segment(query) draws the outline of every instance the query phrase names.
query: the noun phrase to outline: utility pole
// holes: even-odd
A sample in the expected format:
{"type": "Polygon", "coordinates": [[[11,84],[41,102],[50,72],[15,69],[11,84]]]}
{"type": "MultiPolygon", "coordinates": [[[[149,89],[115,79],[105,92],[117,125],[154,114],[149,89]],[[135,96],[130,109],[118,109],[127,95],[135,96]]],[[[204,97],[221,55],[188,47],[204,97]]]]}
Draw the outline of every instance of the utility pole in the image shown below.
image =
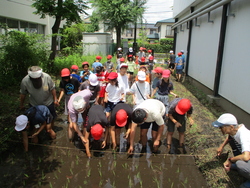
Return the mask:
{"type": "MultiPolygon", "coordinates": [[[[137,45],[136,41],[137,29],[137,18],[135,18],[134,29],[134,35],[133,50],[136,54],[137,52],[137,45]]],[[[135,6],[138,6],[138,0],[134,0],[135,6]]]]}

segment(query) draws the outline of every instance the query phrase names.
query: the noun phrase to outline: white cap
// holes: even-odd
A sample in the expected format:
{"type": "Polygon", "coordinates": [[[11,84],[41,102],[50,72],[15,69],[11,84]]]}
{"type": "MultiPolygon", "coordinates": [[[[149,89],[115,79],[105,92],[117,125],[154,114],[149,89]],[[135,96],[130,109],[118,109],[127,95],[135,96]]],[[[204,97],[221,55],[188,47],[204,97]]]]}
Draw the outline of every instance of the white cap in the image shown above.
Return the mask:
{"type": "Polygon", "coordinates": [[[172,51],[171,49],[169,53],[173,53],[173,49],[172,51]]]}
{"type": "Polygon", "coordinates": [[[143,71],[138,71],[138,75],[137,73],[138,77],[138,80],[143,81],[147,80],[146,79],[146,73],[143,71]]]}
{"type": "Polygon", "coordinates": [[[133,52],[133,48],[131,46],[129,49],[129,52],[133,52]]]}
{"type": "Polygon", "coordinates": [[[119,46],[118,50],[122,50],[121,46],[120,48],[119,46]]]}
{"type": "Polygon", "coordinates": [[[17,117],[16,120],[15,125],[16,123],[15,130],[18,131],[22,131],[26,126],[28,122],[28,120],[27,116],[23,115],[21,115],[17,117]]]}
{"type": "Polygon", "coordinates": [[[179,51],[183,53],[184,53],[184,50],[179,51]]]}
{"type": "Polygon", "coordinates": [[[122,67],[126,67],[127,69],[128,65],[125,63],[121,63],[120,66],[120,70],[122,67]]]}
{"type": "Polygon", "coordinates": [[[37,79],[35,78],[40,78],[42,74],[42,68],[41,70],[35,71],[28,71],[28,75],[32,78],[37,79]]]}
{"type": "Polygon", "coordinates": [[[217,119],[218,120],[214,122],[211,124],[215,127],[221,127],[225,125],[236,125],[238,124],[237,120],[235,116],[229,113],[226,113],[222,115],[217,119]]]}
{"type": "Polygon", "coordinates": [[[93,86],[97,86],[99,83],[99,82],[96,75],[94,74],[90,74],[89,79],[90,84],[93,86]]]}
{"type": "Polygon", "coordinates": [[[82,96],[76,96],[73,101],[73,105],[74,109],[80,113],[83,113],[85,109],[86,103],[82,96]]]}

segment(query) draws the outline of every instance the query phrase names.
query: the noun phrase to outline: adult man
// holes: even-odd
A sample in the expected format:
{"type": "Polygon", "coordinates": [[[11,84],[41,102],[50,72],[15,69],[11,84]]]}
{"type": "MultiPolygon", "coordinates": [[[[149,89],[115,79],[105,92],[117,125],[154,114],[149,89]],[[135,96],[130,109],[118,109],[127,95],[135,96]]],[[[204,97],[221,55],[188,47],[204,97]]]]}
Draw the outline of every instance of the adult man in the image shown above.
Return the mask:
{"type": "Polygon", "coordinates": [[[112,55],[108,55],[107,57],[107,61],[104,65],[105,72],[106,71],[109,73],[113,71],[114,69],[114,65],[111,61],[112,57],[112,55]]]}
{"type": "MultiPolygon", "coordinates": [[[[89,110],[88,114],[87,129],[87,130],[85,134],[85,138],[86,144],[85,142],[86,153],[88,157],[91,157],[91,154],[89,148],[89,135],[91,134],[95,141],[96,140],[100,140],[103,134],[103,129],[108,125],[108,121],[106,115],[104,111],[104,107],[100,105],[93,105],[89,110]]],[[[103,149],[106,145],[106,143],[108,132],[106,129],[104,139],[102,142],[101,146],[103,149]]]]}
{"type": "Polygon", "coordinates": [[[182,153],[186,154],[186,151],[184,143],[184,134],[186,130],[186,119],[185,115],[187,114],[187,117],[189,121],[190,125],[193,125],[193,120],[191,116],[193,109],[192,105],[189,99],[179,98],[175,98],[177,99],[172,100],[169,105],[168,118],[169,118],[168,121],[167,125],[168,129],[167,138],[167,148],[172,155],[174,153],[171,149],[172,138],[175,128],[176,127],[179,133],[179,146],[182,151],[182,153]]]}
{"type": "Polygon", "coordinates": [[[79,128],[77,124],[78,117],[78,113],[81,113],[83,117],[84,121],[86,121],[86,110],[89,106],[89,101],[92,94],[90,90],[86,89],[87,90],[80,91],[72,95],[71,96],[68,103],[69,119],[70,120],[68,128],[68,132],[69,140],[72,141],[74,134],[74,132],[77,132],[78,135],[81,139],[84,145],[86,142],[86,140],[84,138],[82,133],[79,128]],[[82,114],[83,113],[85,114],[82,114]]]}
{"type": "Polygon", "coordinates": [[[139,51],[137,54],[139,63],[140,66],[141,64],[141,58],[144,57],[145,59],[146,55],[144,51],[143,52],[143,47],[141,47],[140,46],[139,51]]]}
{"type": "Polygon", "coordinates": [[[32,106],[43,105],[47,106],[49,110],[53,117],[52,126],[53,128],[54,120],[57,115],[55,110],[55,106],[53,105],[59,105],[56,94],[55,85],[50,76],[42,71],[42,69],[38,66],[33,66],[29,68],[28,69],[28,75],[26,75],[23,79],[21,83],[20,96],[20,108],[24,110],[24,102],[27,94],[28,96],[29,94],[29,104],[32,106]]]}
{"type": "Polygon", "coordinates": [[[139,125],[140,123],[141,131],[141,139],[142,149],[142,153],[146,151],[147,137],[147,133],[151,123],[153,123],[152,128],[152,138],[154,151],[152,152],[157,152],[159,146],[162,133],[163,133],[164,125],[165,107],[163,103],[158,100],[154,99],[147,99],[137,106],[134,110],[132,114],[132,121],[135,123],[132,123],[130,137],[130,147],[128,151],[129,154],[132,154],[133,150],[135,133],[135,129],[138,123],[139,125]]]}
{"type": "Polygon", "coordinates": [[[227,113],[225,113],[218,118],[217,121],[216,121],[211,124],[215,127],[220,128],[222,133],[224,134],[228,134],[229,136],[221,145],[218,149],[217,151],[217,155],[220,156],[223,150],[224,147],[228,142],[232,148],[234,152],[234,157],[228,158],[224,163],[224,169],[228,172],[232,169],[236,169],[239,173],[239,174],[247,179],[248,180],[239,187],[242,188],[249,188],[250,186],[250,130],[247,129],[244,124],[238,124],[236,117],[234,115],[227,113]],[[238,149],[234,143],[235,140],[238,145],[240,145],[240,149],[239,147],[238,149]]]}
{"type": "Polygon", "coordinates": [[[126,138],[128,138],[132,121],[131,119],[132,111],[133,111],[129,104],[123,103],[118,103],[114,108],[111,113],[110,124],[110,131],[113,149],[114,150],[115,150],[117,146],[119,149],[120,143],[120,136],[121,128],[124,127],[125,127],[127,131],[125,137],[126,138]]]}
{"type": "Polygon", "coordinates": [[[30,108],[26,111],[25,111],[24,115],[21,115],[16,118],[16,123],[15,130],[19,132],[20,131],[22,131],[23,143],[25,152],[26,151],[28,151],[28,138],[31,138],[33,143],[38,143],[38,135],[44,128],[49,133],[51,138],[54,139],[56,138],[56,133],[52,130],[51,125],[53,118],[49,110],[46,106],[42,105],[38,105],[30,108]],[[31,135],[32,136],[28,136],[28,130],[31,135]]]}
{"type": "Polygon", "coordinates": [[[170,53],[169,65],[168,68],[171,72],[173,75],[175,68],[175,61],[176,57],[173,51],[174,50],[170,50],[169,54],[170,53]]]}

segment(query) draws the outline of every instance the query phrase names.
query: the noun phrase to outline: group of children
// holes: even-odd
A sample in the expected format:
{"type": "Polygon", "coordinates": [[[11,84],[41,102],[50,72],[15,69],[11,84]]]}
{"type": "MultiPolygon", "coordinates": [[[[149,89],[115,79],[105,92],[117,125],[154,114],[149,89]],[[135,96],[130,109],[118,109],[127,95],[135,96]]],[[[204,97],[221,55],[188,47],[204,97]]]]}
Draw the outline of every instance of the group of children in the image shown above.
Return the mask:
{"type": "MultiPolygon", "coordinates": [[[[91,68],[89,62],[82,62],[82,72],[77,65],[72,65],[71,69],[65,68],[61,70],[60,93],[59,92],[58,103],[60,104],[64,96],[65,114],[67,115],[69,124],[68,129],[68,138],[73,141],[76,132],[84,144],[86,149],[87,155],[91,156],[89,149],[89,140],[88,136],[91,135],[96,140],[103,138],[102,147],[109,143],[109,132],[111,137],[112,148],[116,150],[119,145],[119,133],[121,127],[126,127],[126,137],[130,143],[129,137],[132,123],[132,112],[142,103],[147,100],[152,99],[160,101],[164,108],[164,119],[168,118],[169,104],[169,94],[177,98],[178,96],[173,91],[173,84],[170,80],[171,72],[168,68],[164,70],[160,67],[154,67],[153,56],[149,56],[148,61],[145,63],[142,55],[138,65],[134,61],[134,55],[130,54],[125,58],[120,53],[119,58],[119,71],[114,72],[114,64],[111,60],[113,56],[107,55],[107,62],[103,64],[101,62],[102,56],[96,56],[96,61],[93,63],[91,68]],[[78,117],[78,113],[82,114],[83,122],[82,130],[77,126],[78,117]],[[93,119],[91,113],[98,113],[98,118],[93,119]],[[128,98],[133,101],[127,101],[128,98]],[[106,130],[104,135],[103,129],[106,130]],[[98,124],[100,126],[94,126],[98,124]],[[126,58],[127,62],[125,63],[126,58]],[[152,77],[153,79],[151,84],[152,77]]],[[[170,147],[172,137],[173,129],[168,135],[168,144],[170,147]]],[[[183,133],[181,140],[181,145],[183,145],[184,140],[183,133]]],[[[187,110],[191,110],[191,104],[187,110]]],[[[141,134],[141,139],[145,139],[141,134]]],[[[144,50],[140,48],[141,53],[144,50]]]]}

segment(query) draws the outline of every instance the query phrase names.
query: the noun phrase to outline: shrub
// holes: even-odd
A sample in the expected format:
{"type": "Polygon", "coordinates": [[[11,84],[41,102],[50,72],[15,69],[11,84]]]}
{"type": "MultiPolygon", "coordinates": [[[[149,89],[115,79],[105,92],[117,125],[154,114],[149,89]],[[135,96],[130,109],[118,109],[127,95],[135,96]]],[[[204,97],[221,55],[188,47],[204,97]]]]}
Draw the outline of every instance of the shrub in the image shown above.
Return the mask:
{"type": "Polygon", "coordinates": [[[48,65],[48,46],[45,41],[46,40],[42,35],[32,34],[16,31],[12,31],[0,36],[0,38],[2,45],[0,48],[0,77],[2,81],[0,84],[0,86],[6,86],[10,85],[11,86],[15,85],[20,84],[21,79],[27,74],[27,68],[34,65],[38,65],[42,67],[46,70],[48,65]]]}

